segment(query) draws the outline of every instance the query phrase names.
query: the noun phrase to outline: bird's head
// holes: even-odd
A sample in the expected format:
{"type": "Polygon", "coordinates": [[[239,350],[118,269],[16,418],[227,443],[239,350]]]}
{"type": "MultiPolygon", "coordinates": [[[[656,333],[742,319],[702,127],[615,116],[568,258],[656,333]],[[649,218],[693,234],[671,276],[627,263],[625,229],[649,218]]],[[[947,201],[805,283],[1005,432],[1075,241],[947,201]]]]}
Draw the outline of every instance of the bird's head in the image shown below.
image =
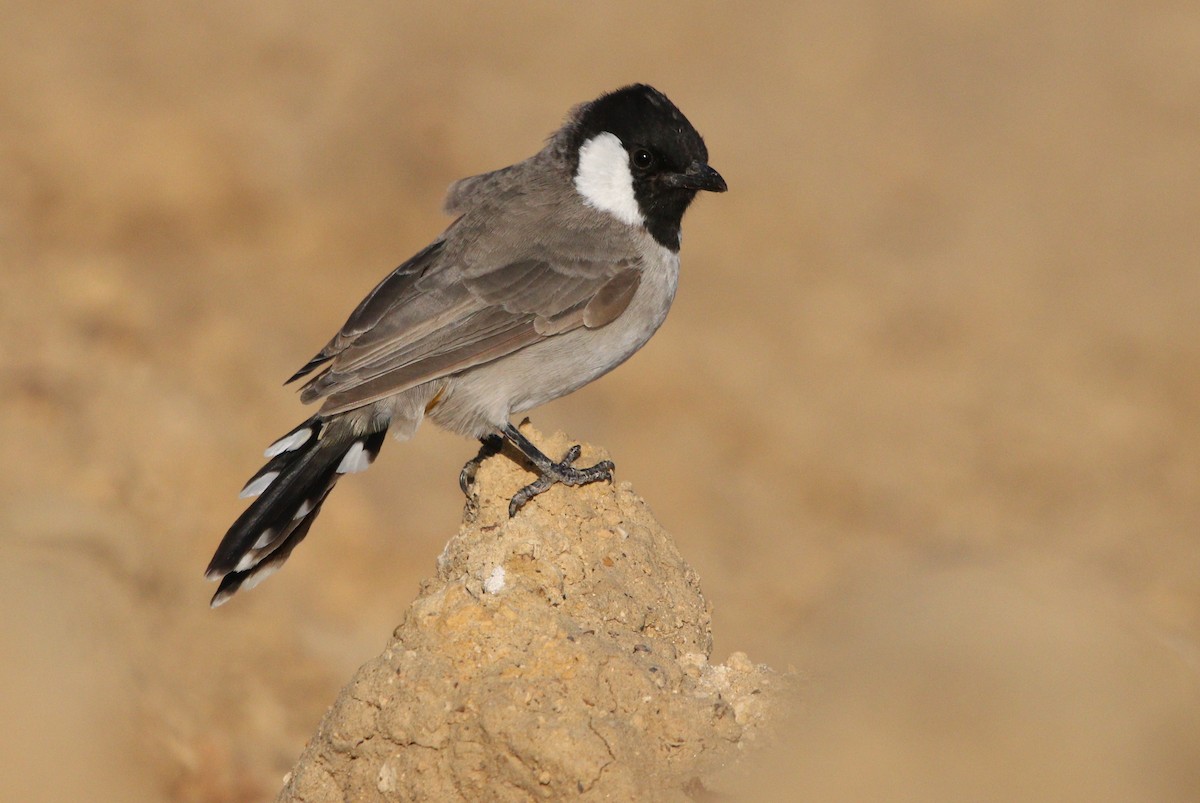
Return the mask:
{"type": "Polygon", "coordinates": [[[702,137],[682,113],[665,95],[648,85],[636,84],[606,94],[577,108],[565,128],[575,187],[589,206],[612,215],[630,225],[642,225],[660,244],[673,251],[679,250],[681,218],[698,191],[724,192],[728,187],[719,173],[707,164],[708,154],[702,137]]]}

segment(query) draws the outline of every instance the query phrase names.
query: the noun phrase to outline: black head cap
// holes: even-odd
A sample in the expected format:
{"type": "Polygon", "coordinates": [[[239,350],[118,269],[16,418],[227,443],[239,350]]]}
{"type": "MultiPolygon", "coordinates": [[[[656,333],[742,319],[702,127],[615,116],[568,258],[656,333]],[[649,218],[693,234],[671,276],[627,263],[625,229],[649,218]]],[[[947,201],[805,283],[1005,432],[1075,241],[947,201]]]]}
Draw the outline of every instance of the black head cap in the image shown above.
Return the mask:
{"type": "Polygon", "coordinates": [[[578,108],[573,117],[568,144],[574,170],[578,167],[578,149],[587,141],[605,132],[615,135],[628,153],[636,198],[648,229],[658,242],[672,250],[679,250],[681,217],[699,190],[723,192],[727,187],[720,175],[707,164],[708,152],[702,137],[678,108],[661,92],[648,85],[634,84],[604,95],[578,108]]]}

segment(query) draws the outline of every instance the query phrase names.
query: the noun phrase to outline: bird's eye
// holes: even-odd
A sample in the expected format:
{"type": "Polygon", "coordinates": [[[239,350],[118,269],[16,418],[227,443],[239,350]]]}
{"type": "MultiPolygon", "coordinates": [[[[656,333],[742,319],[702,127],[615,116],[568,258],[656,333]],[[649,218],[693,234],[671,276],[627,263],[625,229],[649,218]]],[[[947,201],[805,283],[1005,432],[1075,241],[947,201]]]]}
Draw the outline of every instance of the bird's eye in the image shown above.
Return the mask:
{"type": "Polygon", "coordinates": [[[646,170],[653,166],[655,162],[655,157],[650,151],[644,148],[638,148],[633,151],[632,156],[632,162],[635,167],[640,170],[646,170]]]}

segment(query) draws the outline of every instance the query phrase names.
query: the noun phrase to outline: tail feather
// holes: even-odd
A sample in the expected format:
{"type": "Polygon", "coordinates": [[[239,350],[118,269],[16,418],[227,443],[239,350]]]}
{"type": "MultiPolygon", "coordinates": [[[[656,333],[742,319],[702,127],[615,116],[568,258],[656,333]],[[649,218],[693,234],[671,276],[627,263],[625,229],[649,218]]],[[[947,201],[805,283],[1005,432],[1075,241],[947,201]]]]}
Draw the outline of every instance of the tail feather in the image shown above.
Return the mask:
{"type": "Polygon", "coordinates": [[[211,607],[217,607],[223,604],[242,588],[248,590],[253,588],[279,569],[294,549],[306,536],[323,503],[323,498],[312,509],[273,551],[247,570],[229,572],[220,578],[220,584],[210,603],[211,607]]]}
{"type": "Polygon", "coordinates": [[[280,567],[308,531],[341,474],[365,470],[375,459],[386,436],[386,428],[373,432],[356,434],[348,427],[314,417],[275,442],[266,452],[270,459],[243,487],[242,497],[257,497],[228,530],[217,549],[206,571],[206,578],[222,581],[212,601],[213,608],[227,601],[240,587],[251,588],[280,567]]]}
{"type": "Polygon", "coordinates": [[[264,456],[271,459],[246,482],[239,494],[241,498],[251,498],[259,496],[278,479],[282,472],[294,463],[313,447],[321,436],[325,423],[315,416],[295,428],[275,442],[265,450],[264,456]]]}

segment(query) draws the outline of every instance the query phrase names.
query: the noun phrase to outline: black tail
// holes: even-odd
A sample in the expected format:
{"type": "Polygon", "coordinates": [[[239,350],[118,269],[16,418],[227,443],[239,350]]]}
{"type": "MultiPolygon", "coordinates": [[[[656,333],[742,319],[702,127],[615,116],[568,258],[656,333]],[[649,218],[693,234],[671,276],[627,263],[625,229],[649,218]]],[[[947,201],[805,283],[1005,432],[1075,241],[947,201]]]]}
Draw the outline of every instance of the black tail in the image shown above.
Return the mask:
{"type": "Polygon", "coordinates": [[[341,475],[365,470],[375,459],[386,436],[386,428],[373,432],[356,434],[336,419],[324,420],[315,415],[274,443],[264,453],[271,459],[243,486],[242,497],[258,497],[231,526],[218,547],[206,572],[207,579],[221,581],[211,601],[212,608],[221,605],[242,588],[252,588],[279,568],[308,532],[325,499],[341,475]]]}

